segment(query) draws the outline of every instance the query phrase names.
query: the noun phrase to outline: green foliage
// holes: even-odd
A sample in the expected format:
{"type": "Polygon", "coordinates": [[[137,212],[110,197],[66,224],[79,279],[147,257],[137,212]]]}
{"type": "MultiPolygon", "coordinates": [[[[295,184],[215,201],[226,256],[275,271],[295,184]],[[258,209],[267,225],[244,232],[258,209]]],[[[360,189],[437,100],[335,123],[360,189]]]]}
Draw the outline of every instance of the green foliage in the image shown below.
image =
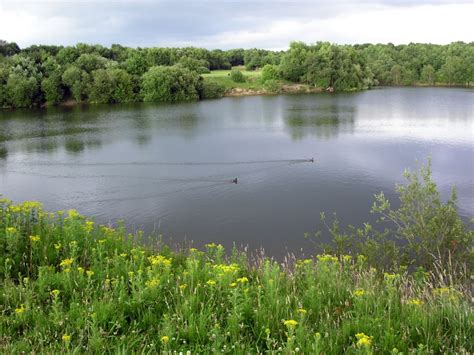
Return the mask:
{"type": "Polygon", "coordinates": [[[86,96],[86,90],[90,80],[88,74],[77,67],[78,66],[70,65],[64,72],[62,76],[62,81],[63,83],[69,91],[73,98],[78,102],[82,101],[86,96]]]}
{"type": "Polygon", "coordinates": [[[242,83],[246,81],[246,79],[242,72],[240,70],[236,69],[232,69],[230,73],[230,77],[233,82],[238,83],[242,83]]]}
{"type": "Polygon", "coordinates": [[[44,94],[46,102],[53,105],[56,105],[62,101],[63,95],[62,81],[61,77],[59,73],[55,73],[44,79],[41,83],[41,88],[44,94]]]}
{"type": "Polygon", "coordinates": [[[170,67],[162,66],[156,66],[151,68],[143,75],[142,80],[141,92],[145,102],[171,102],[195,100],[199,98],[198,92],[200,91],[200,79],[198,74],[180,66],[174,66],[170,67]]]}
{"type": "Polygon", "coordinates": [[[97,70],[92,73],[92,82],[90,86],[90,93],[89,97],[91,102],[102,103],[116,103],[133,101],[134,97],[132,78],[131,75],[124,70],[116,68],[108,68],[106,69],[101,69],[97,70]]]}
{"type": "Polygon", "coordinates": [[[344,354],[455,353],[472,352],[473,317],[469,290],[448,277],[442,280],[436,274],[419,270],[412,274],[402,270],[395,273],[385,273],[370,266],[364,256],[336,256],[325,254],[310,259],[300,260],[291,259],[284,263],[261,257],[254,263],[243,251],[234,250],[227,257],[222,246],[211,243],[201,250],[191,249],[174,254],[164,244],[148,242],[146,247],[140,244],[141,234],[129,235],[124,227],[100,226],[78,214],[75,210],[47,213],[35,201],[16,205],[3,198],[0,202],[0,327],[4,341],[0,342],[0,353],[153,353],[261,353],[344,354]]]}
{"type": "Polygon", "coordinates": [[[273,79],[269,79],[264,82],[264,89],[269,93],[275,94],[280,92],[281,88],[281,83],[277,80],[273,79]]]}
{"type": "Polygon", "coordinates": [[[337,219],[330,228],[333,244],[324,246],[327,250],[342,254],[349,252],[362,253],[369,257],[369,263],[381,267],[385,267],[405,265],[412,267],[422,267],[426,270],[447,270],[454,274],[459,271],[472,268],[474,259],[472,246],[474,242],[474,231],[469,229],[463,222],[457,212],[456,205],[456,195],[454,189],[451,198],[443,204],[435,183],[431,178],[431,163],[422,167],[419,173],[406,172],[407,185],[399,185],[396,189],[399,195],[400,203],[399,208],[392,208],[390,201],[381,193],[375,196],[375,201],[371,211],[378,216],[377,225],[373,226],[367,223],[361,229],[350,226],[346,232],[342,232],[337,219]]]}
{"type": "Polygon", "coordinates": [[[38,83],[36,77],[28,77],[25,73],[21,72],[14,72],[9,75],[6,86],[8,101],[12,107],[29,107],[33,105],[34,97],[38,90],[38,83]]]}
{"type": "Polygon", "coordinates": [[[209,67],[209,62],[203,59],[196,59],[187,57],[183,57],[179,60],[178,64],[183,67],[201,74],[210,72],[209,67]]]}
{"type": "Polygon", "coordinates": [[[223,96],[225,92],[225,87],[221,84],[217,82],[213,81],[204,80],[202,86],[202,91],[200,97],[202,99],[210,99],[219,98],[223,96]]]}
{"type": "Polygon", "coordinates": [[[268,64],[263,67],[261,75],[261,79],[264,83],[269,80],[279,80],[280,78],[277,67],[273,65],[268,64]]]}

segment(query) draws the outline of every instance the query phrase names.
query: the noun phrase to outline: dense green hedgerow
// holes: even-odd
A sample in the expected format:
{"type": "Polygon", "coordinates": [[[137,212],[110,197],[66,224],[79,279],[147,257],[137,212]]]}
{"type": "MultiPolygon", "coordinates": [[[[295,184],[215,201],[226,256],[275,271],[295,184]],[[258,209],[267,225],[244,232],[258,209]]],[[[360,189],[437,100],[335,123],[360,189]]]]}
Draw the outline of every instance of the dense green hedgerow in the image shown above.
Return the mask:
{"type": "Polygon", "coordinates": [[[117,353],[176,351],[186,353],[290,353],[299,352],[307,354],[373,353],[468,353],[474,350],[472,335],[474,331],[472,309],[465,289],[432,273],[419,272],[409,275],[403,269],[387,273],[369,266],[366,257],[345,255],[335,256],[326,254],[306,260],[292,260],[283,264],[264,258],[250,264],[247,256],[234,250],[230,256],[226,256],[221,245],[209,244],[202,251],[191,249],[181,252],[172,252],[164,246],[143,246],[139,244],[140,235],[128,235],[123,227],[114,228],[97,225],[74,211],[51,213],[45,212],[38,203],[31,202],[15,205],[7,200],[0,201],[0,353],[36,352],[117,353]]]}

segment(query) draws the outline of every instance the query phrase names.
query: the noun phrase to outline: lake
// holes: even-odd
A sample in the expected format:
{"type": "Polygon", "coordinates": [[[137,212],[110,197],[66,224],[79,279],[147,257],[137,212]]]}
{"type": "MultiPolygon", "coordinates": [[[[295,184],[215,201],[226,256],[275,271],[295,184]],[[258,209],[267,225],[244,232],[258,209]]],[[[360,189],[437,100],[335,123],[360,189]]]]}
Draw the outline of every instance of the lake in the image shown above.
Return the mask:
{"type": "Polygon", "coordinates": [[[263,247],[267,254],[279,257],[288,252],[310,255],[314,245],[303,236],[324,228],[319,219],[320,211],[330,215],[335,211],[342,224],[357,224],[374,219],[369,212],[374,194],[383,191],[396,205],[395,184],[403,182],[404,168],[416,169],[431,156],[434,177],[444,198],[448,197],[452,186],[457,186],[459,213],[467,219],[474,214],[474,90],[443,88],[385,88],[355,93],[241,97],[171,105],[138,104],[7,111],[0,111],[0,193],[15,201],[38,200],[49,210],[75,209],[101,223],[113,223],[122,218],[131,230],[141,229],[163,235],[163,240],[175,243],[193,241],[196,248],[213,241],[229,247],[234,244],[248,246],[252,250],[263,247]]]}

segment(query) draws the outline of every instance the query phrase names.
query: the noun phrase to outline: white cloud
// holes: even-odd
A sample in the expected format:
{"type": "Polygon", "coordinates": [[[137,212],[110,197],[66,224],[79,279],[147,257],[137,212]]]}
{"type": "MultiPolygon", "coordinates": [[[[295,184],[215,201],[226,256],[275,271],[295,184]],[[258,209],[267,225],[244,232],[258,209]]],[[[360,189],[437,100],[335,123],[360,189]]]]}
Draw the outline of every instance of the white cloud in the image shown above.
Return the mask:
{"type": "Polygon", "coordinates": [[[370,0],[359,2],[350,0],[329,2],[319,1],[283,1],[269,2],[265,0],[240,3],[233,1],[203,1],[199,4],[192,2],[143,1],[131,2],[126,1],[98,2],[92,0],[80,1],[2,1],[0,3],[0,38],[16,42],[22,47],[33,44],[73,44],[79,42],[109,44],[118,43],[133,46],[144,46],[159,45],[176,46],[191,45],[212,48],[258,47],[272,49],[285,49],[290,41],[299,40],[307,42],[328,41],[339,43],[401,43],[418,42],[445,43],[461,40],[467,42],[474,40],[471,17],[474,12],[474,2],[443,2],[432,0],[428,6],[424,1],[416,2],[392,0],[370,0]]]}

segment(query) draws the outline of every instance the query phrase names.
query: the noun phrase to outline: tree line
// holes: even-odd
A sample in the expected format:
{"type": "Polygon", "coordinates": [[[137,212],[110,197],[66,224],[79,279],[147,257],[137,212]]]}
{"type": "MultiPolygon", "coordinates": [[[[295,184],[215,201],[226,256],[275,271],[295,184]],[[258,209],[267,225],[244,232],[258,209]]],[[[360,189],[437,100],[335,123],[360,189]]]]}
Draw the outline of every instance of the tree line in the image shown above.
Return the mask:
{"type": "Polygon", "coordinates": [[[230,69],[236,66],[245,66],[247,70],[262,69],[262,82],[267,82],[268,87],[279,81],[302,83],[338,91],[357,90],[379,85],[413,85],[417,84],[434,85],[438,83],[447,85],[468,86],[474,84],[474,43],[455,42],[448,45],[420,44],[397,45],[387,44],[338,45],[322,41],[312,45],[294,41],[287,51],[272,51],[260,49],[209,50],[201,48],[131,48],[113,44],[110,48],[99,45],[79,44],[72,46],[36,45],[21,49],[17,44],[0,40],[0,107],[24,107],[39,106],[44,104],[53,105],[72,100],[79,102],[106,103],[135,102],[170,102],[203,99],[221,96],[225,90],[214,82],[203,80],[202,74],[219,69],[230,69]]]}

